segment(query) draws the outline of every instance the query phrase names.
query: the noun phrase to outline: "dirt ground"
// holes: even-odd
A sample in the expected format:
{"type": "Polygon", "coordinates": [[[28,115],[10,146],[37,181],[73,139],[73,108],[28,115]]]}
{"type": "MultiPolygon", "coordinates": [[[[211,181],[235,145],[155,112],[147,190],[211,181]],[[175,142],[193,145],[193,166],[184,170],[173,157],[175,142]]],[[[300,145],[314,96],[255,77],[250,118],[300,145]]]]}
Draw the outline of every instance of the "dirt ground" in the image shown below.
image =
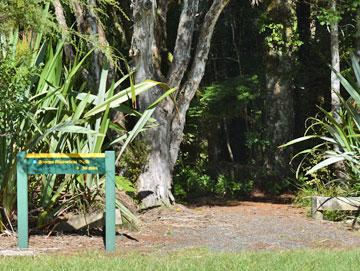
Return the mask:
{"type": "MultiPolygon", "coordinates": [[[[182,248],[206,248],[216,251],[230,251],[280,249],[323,248],[348,248],[360,246],[360,233],[356,231],[351,231],[348,226],[343,223],[338,223],[326,221],[315,221],[308,217],[304,209],[287,204],[281,204],[241,201],[229,202],[224,206],[214,206],[186,207],[182,205],[177,205],[170,209],[163,208],[151,210],[141,215],[142,225],[138,232],[121,231],[117,238],[117,249],[123,251],[137,251],[141,252],[154,251],[167,251],[182,248]]],[[[48,236],[34,235],[30,237],[30,248],[36,252],[50,252],[54,251],[66,253],[94,249],[103,249],[103,242],[101,236],[60,235],[48,236]]],[[[2,235],[0,239],[0,252],[16,248],[16,237],[2,235]]]]}

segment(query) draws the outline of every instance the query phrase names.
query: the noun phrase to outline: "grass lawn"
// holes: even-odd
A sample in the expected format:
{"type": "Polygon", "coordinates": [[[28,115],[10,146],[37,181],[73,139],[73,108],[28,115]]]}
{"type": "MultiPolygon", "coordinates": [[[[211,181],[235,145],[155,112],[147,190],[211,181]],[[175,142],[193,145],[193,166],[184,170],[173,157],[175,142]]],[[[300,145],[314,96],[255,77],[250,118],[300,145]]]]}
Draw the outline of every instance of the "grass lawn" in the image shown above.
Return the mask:
{"type": "Polygon", "coordinates": [[[87,253],[71,255],[44,255],[32,257],[0,257],[0,271],[20,270],[22,271],[31,270],[42,271],[73,270],[86,271],[99,270],[103,271],[112,270],[194,270],[237,270],[262,271],[269,270],[273,271],[284,270],[288,271],[297,270],[305,271],[308,270],[330,270],[343,271],[360,270],[360,250],[324,250],[280,251],[254,252],[230,253],[217,253],[199,249],[195,250],[185,250],[169,253],[138,254],[134,253],[124,255],[122,254],[107,255],[103,253],[87,253]]]}

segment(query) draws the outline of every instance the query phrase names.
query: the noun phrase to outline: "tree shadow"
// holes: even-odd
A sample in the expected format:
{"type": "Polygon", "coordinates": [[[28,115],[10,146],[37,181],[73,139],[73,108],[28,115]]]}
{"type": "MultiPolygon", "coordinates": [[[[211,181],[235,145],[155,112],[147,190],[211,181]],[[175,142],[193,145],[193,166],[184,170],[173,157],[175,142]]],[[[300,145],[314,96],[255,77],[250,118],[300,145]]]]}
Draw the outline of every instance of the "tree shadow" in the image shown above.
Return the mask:
{"type": "Polygon", "coordinates": [[[272,204],[283,204],[285,205],[293,203],[295,196],[292,194],[272,195],[268,195],[261,193],[253,193],[252,195],[244,197],[232,198],[219,198],[210,196],[208,197],[202,197],[190,199],[182,202],[177,202],[184,205],[189,208],[204,207],[204,206],[209,207],[214,207],[218,206],[222,207],[229,206],[238,206],[245,205],[249,202],[267,203],[272,204]]]}

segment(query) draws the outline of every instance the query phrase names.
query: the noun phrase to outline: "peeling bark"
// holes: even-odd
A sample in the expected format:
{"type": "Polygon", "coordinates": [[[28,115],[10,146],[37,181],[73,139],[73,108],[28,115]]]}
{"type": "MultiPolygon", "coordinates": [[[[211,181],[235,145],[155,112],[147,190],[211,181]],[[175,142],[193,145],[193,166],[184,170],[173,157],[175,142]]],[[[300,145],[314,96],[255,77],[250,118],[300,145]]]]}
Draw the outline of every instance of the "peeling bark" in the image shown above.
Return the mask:
{"type": "MultiPolygon", "coordinates": [[[[161,54],[164,50],[166,34],[157,35],[163,33],[166,25],[167,1],[163,0],[133,0],[132,4],[134,24],[134,29],[131,48],[129,54],[134,60],[137,70],[134,81],[138,82],[148,79],[160,80],[165,79],[170,86],[179,88],[176,94],[176,107],[169,98],[157,107],[153,116],[158,120],[158,127],[148,130],[143,137],[151,146],[148,162],[138,180],[138,192],[141,199],[143,209],[165,204],[168,205],[174,202],[171,190],[173,169],[178,155],[180,144],[182,140],[186,117],[186,113],[204,74],[212,37],[217,20],[229,0],[214,0],[203,20],[202,26],[194,54],[195,58],[186,78],[185,73],[189,68],[192,50],[194,46],[193,36],[196,16],[198,10],[199,0],[184,0],[177,31],[177,36],[171,65],[167,74],[163,74],[160,67],[162,63],[161,54]]],[[[155,88],[139,96],[140,109],[143,110],[163,93],[160,89],[155,88]]]]}
{"type": "Polygon", "coordinates": [[[175,87],[179,87],[189,63],[191,58],[191,48],[193,36],[195,21],[194,19],[198,10],[199,0],[185,0],[180,19],[177,32],[177,37],[173,55],[174,57],[169,73],[168,82],[170,86],[175,87]]]}
{"type": "MultiPolygon", "coordinates": [[[[87,8],[86,20],[87,24],[87,34],[88,34],[93,37],[97,36],[99,33],[99,28],[97,18],[94,10],[96,6],[96,0],[88,0],[88,4],[89,8],[87,8]]],[[[95,49],[92,55],[91,75],[92,81],[91,86],[92,84],[92,89],[96,89],[99,85],[100,81],[100,76],[102,64],[102,55],[99,49],[95,49]]]]}
{"type": "MultiPolygon", "coordinates": [[[[147,208],[164,204],[169,205],[174,200],[171,191],[171,172],[168,165],[169,157],[167,148],[169,140],[168,131],[167,115],[162,106],[159,106],[154,113],[153,117],[158,121],[158,127],[148,130],[144,136],[144,140],[151,146],[151,151],[148,158],[148,162],[143,172],[139,177],[137,184],[138,193],[142,203],[142,208],[147,208]]],[[[161,64],[160,50],[158,46],[159,42],[156,35],[159,26],[156,11],[157,6],[155,1],[145,0],[134,0],[133,6],[134,30],[132,40],[132,45],[129,54],[133,58],[136,65],[137,71],[135,75],[135,82],[137,83],[147,79],[158,79],[162,77],[160,68],[161,64]]],[[[139,102],[140,110],[145,110],[161,93],[160,88],[154,88],[139,96],[139,102]]]]}
{"type": "Polygon", "coordinates": [[[68,30],[68,28],[65,17],[63,8],[61,3],[60,0],[53,0],[53,4],[55,11],[55,15],[58,22],[60,26],[60,27],[66,31],[68,30]]]}
{"type": "Polygon", "coordinates": [[[171,156],[171,167],[174,167],[179,153],[180,147],[183,137],[183,132],[186,121],[186,114],[190,105],[190,103],[194,96],[199,86],[203,76],[204,75],[212,38],[216,23],[225,6],[228,4],[229,0],[215,0],[211,6],[204,19],[200,33],[193,63],[191,68],[189,77],[181,89],[177,102],[178,109],[172,121],[171,132],[170,154],[171,156]]]}

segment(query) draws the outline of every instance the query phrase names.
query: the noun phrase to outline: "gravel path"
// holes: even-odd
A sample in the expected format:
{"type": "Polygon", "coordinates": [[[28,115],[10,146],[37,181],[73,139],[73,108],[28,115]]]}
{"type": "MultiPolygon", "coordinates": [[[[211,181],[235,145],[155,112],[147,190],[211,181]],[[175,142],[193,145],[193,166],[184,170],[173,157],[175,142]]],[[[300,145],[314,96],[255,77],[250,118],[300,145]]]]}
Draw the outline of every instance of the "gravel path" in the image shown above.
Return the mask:
{"type": "Polygon", "coordinates": [[[239,202],[235,206],[217,207],[203,207],[191,209],[178,208],[178,212],[174,214],[163,210],[155,210],[151,213],[146,214],[150,231],[149,235],[161,236],[161,233],[167,233],[168,238],[161,238],[164,247],[206,247],[210,249],[224,251],[232,251],[262,249],[291,249],[324,247],[329,248],[344,248],[360,246],[360,236],[359,232],[350,231],[346,224],[323,221],[316,221],[306,216],[304,209],[294,207],[290,205],[284,205],[267,203],[239,202]]]}
{"type": "MultiPolygon", "coordinates": [[[[197,247],[206,248],[217,251],[230,251],[276,249],[327,248],[343,248],[360,247],[360,232],[352,231],[345,224],[323,221],[316,221],[307,217],[304,210],[290,205],[265,203],[243,202],[233,202],[228,206],[209,206],[190,208],[179,205],[171,209],[154,209],[140,216],[143,224],[139,232],[124,232],[118,237],[117,244],[118,249],[124,251],[134,250],[141,251],[175,250],[181,248],[197,247]]],[[[73,235],[60,235],[58,236],[31,236],[30,241],[30,246],[34,251],[43,252],[60,251],[66,253],[74,251],[92,249],[102,249],[102,238],[98,236],[92,237],[73,235]]],[[[0,236],[0,252],[15,248],[16,242],[14,237],[0,236]]]]}

